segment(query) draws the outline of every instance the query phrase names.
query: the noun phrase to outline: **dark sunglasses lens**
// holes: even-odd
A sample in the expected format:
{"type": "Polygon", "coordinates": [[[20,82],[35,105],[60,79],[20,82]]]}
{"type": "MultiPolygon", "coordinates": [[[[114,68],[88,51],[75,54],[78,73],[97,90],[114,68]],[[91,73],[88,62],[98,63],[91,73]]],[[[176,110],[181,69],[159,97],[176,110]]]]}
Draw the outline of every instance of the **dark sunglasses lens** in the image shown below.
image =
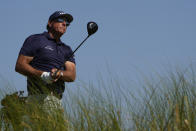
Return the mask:
{"type": "Polygon", "coordinates": [[[56,19],[57,22],[64,22],[65,20],[61,18],[56,19]]]}
{"type": "Polygon", "coordinates": [[[66,20],[62,18],[59,18],[54,21],[59,22],[64,22],[65,20],[66,24],[66,26],[69,26],[70,24],[68,21],[67,23],[66,20]]]}

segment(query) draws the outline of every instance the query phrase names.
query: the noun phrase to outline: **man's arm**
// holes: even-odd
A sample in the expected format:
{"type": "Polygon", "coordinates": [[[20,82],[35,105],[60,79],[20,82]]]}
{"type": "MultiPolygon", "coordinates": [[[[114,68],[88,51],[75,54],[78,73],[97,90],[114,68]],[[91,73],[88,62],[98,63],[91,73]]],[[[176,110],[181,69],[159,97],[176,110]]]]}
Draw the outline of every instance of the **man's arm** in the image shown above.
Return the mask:
{"type": "Polygon", "coordinates": [[[19,55],[15,66],[15,71],[26,76],[35,76],[40,77],[43,72],[34,68],[29,64],[33,59],[33,57],[25,56],[23,55],[19,55]]]}
{"type": "Polygon", "coordinates": [[[63,77],[62,75],[61,79],[68,82],[73,82],[75,80],[76,76],[76,67],[74,63],[69,61],[66,61],[65,65],[66,69],[66,71],[62,71],[63,73],[63,77]]]}
{"type": "Polygon", "coordinates": [[[65,71],[59,70],[57,73],[55,72],[58,70],[55,68],[51,70],[52,76],[54,79],[54,81],[58,81],[56,80],[60,79],[66,82],[73,82],[75,80],[76,76],[76,67],[74,63],[69,61],[66,61],[65,63],[66,69],[65,71]],[[56,73],[56,77],[55,75],[54,77],[55,74],[56,73]]]}

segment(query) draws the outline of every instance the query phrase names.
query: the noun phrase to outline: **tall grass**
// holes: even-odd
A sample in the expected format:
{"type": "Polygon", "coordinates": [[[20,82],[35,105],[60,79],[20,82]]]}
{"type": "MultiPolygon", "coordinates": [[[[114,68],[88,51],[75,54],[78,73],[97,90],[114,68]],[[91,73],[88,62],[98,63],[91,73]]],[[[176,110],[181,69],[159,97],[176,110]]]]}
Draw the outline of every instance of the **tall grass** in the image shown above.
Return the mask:
{"type": "Polygon", "coordinates": [[[156,82],[152,81],[145,85],[145,94],[142,98],[142,102],[140,103],[140,107],[137,113],[134,109],[132,113],[132,118],[134,122],[135,128],[138,130],[152,130],[156,131],[159,130],[168,131],[179,130],[183,131],[190,130],[196,130],[196,110],[195,106],[196,100],[195,95],[196,97],[196,76],[192,67],[183,71],[182,70],[168,73],[167,77],[159,76],[156,82]]]}
{"type": "MultiPolygon", "coordinates": [[[[43,109],[41,105],[35,102],[26,104],[16,101],[16,99],[10,99],[7,103],[9,104],[9,108],[1,108],[1,129],[6,130],[30,130],[41,131],[45,130],[50,131],[67,131],[87,131],[85,130],[94,131],[100,130],[107,131],[125,131],[123,130],[135,131],[192,131],[196,130],[196,107],[195,109],[196,101],[196,80],[195,69],[192,67],[185,70],[181,70],[171,71],[164,75],[157,74],[152,77],[148,77],[142,80],[142,83],[138,84],[131,84],[129,80],[127,81],[120,78],[116,75],[111,75],[110,78],[98,77],[97,81],[86,83],[81,81],[77,83],[75,87],[66,88],[63,99],[64,111],[57,109],[53,109],[53,112],[48,113],[48,109],[43,109]]],[[[1,90],[2,97],[8,93],[4,90],[1,90]]]]}

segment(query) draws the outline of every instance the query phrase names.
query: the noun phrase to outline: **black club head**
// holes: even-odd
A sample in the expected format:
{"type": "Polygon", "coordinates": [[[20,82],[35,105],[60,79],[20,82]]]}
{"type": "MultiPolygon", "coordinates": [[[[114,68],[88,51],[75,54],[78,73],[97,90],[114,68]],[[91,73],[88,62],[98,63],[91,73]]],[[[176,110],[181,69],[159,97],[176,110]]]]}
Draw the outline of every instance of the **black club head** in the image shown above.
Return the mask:
{"type": "Polygon", "coordinates": [[[94,22],[88,22],[87,27],[88,34],[89,36],[95,33],[98,29],[98,25],[94,22]]]}

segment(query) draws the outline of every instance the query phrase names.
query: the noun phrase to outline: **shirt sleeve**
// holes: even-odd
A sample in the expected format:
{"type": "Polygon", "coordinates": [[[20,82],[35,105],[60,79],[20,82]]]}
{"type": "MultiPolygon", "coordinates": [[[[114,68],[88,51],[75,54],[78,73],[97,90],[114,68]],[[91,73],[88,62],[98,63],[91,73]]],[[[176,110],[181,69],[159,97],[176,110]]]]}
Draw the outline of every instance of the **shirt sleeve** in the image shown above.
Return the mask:
{"type": "Polygon", "coordinates": [[[39,44],[39,42],[37,41],[40,41],[36,38],[37,37],[31,36],[29,37],[25,40],[21,49],[19,53],[19,55],[22,54],[22,55],[34,57],[38,48],[39,44]]]}

